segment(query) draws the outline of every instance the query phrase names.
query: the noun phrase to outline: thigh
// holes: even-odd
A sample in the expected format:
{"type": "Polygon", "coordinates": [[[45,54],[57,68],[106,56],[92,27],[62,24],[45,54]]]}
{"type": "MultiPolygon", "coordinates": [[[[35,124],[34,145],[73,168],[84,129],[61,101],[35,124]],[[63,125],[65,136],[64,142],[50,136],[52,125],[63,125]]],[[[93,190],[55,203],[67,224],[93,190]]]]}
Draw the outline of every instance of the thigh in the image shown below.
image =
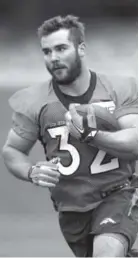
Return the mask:
{"type": "Polygon", "coordinates": [[[106,234],[101,234],[94,237],[93,246],[93,257],[126,257],[126,256],[128,249],[128,241],[126,237],[120,234],[112,233],[104,233],[106,234]]]}
{"type": "Polygon", "coordinates": [[[134,189],[125,189],[112,194],[112,195],[104,199],[103,203],[100,204],[96,209],[94,213],[93,212],[92,224],[92,228],[91,233],[94,235],[99,235],[107,233],[114,233],[122,235],[126,237],[128,241],[129,248],[131,248],[136,239],[138,226],[137,221],[137,197],[136,193],[134,189]]]}

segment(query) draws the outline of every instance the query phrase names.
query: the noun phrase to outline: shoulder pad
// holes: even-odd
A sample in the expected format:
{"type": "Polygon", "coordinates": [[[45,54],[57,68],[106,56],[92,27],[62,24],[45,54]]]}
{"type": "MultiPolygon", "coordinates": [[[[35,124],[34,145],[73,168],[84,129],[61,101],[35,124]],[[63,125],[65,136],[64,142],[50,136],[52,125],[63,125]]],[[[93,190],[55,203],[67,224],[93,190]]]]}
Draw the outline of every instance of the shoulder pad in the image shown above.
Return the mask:
{"type": "Polygon", "coordinates": [[[123,104],[136,102],[137,98],[137,81],[135,77],[118,75],[100,75],[100,79],[106,89],[109,93],[116,105],[123,105],[123,104]]]}
{"type": "Polygon", "coordinates": [[[32,86],[18,91],[11,96],[9,100],[9,104],[15,113],[20,113],[26,116],[30,119],[34,121],[34,119],[36,120],[38,116],[40,110],[42,106],[46,104],[47,102],[50,87],[50,83],[46,82],[41,85],[39,85],[32,87],[32,86]]]}

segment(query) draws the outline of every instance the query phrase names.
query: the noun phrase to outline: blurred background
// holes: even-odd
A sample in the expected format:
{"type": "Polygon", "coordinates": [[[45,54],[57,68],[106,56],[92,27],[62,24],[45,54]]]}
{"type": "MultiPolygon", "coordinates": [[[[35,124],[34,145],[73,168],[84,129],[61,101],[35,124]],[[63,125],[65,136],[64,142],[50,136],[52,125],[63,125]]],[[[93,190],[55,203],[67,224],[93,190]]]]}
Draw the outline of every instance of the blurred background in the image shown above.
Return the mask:
{"type": "MultiPolygon", "coordinates": [[[[89,66],[96,71],[100,71],[112,74],[125,74],[137,77],[137,17],[138,13],[137,8],[137,0],[53,0],[49,1],[45,0],[0,0],[0,122],[0,151],[4,143],[9,129],[11,125],[11,111],[8,104],[8,98],[18,89],[39,83],[47,79],[49,76],[45,68],[40,47],[40,43],[37,37],[37,29],[43,21],[56,15],[62,15],[71,14],[79,16],[86,26],[87,55],[89,66]]],[[[56,216],[49,198],[49,192],[45,189],[41,189],[30,184],[19,181],[8,173],[3,163],[2,158],[0,154],[0,171],[1,175],[0,180],[0,257],[24,256],[55,256],[60,257],[73,256],[70,250],[67,246],[60,232],[56,216]]],[[[31,154],[31,158],[36,161],[45,159],[40,145],[37,143],[31,154]]]]}

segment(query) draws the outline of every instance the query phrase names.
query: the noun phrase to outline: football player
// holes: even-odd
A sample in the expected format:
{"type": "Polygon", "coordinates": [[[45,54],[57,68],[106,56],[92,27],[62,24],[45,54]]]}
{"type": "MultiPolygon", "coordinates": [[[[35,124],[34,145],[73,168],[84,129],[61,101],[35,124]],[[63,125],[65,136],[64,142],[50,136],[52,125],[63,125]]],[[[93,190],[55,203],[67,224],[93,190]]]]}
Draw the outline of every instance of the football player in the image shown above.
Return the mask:
{"type": "Polygon", "coordinates": [[[13,110],[13,124],[3,148],[3,155],[6,165],[10,172],[18,178],[39,186],[48,187],[55,207],[59,214],[59,221],[62,232],[67,242],[76,256],[115,257],[126,256],[135,241],[137,233],[137,222],[136,189],[131,185],[131,181],[137,156],[137,86],[134,78],[114,76],[109,76],[94,72],[88,69],[85,57],[85,48],[84,27],[77,17],[70,15],[64,17],[58,16],[44,22],[39,29],[39,36],[46,66],[53,78],[41,85],[27,88],[17,92],[10,98],[10,104],[13,110]],[[32,164],[28,154],[38,139],[42,143],[47,160],[32,164]],[[75,103],[81,106],[70,105],[75,103]],[[94,108],[97,106],[102,108],[94,108]]]}

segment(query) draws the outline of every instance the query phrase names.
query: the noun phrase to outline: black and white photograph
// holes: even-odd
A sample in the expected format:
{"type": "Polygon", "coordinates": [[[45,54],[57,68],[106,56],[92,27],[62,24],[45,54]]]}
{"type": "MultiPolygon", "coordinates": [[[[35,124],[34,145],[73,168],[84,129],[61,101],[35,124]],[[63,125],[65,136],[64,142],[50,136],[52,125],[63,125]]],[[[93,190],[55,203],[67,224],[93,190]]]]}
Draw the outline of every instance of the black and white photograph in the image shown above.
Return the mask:
{"type": "Polygon", "coordinates": [[[138,5],[138,0],[50,0],[0,0],[0,165],[0,257],[138,257],[138,133],[138,5]]]}

